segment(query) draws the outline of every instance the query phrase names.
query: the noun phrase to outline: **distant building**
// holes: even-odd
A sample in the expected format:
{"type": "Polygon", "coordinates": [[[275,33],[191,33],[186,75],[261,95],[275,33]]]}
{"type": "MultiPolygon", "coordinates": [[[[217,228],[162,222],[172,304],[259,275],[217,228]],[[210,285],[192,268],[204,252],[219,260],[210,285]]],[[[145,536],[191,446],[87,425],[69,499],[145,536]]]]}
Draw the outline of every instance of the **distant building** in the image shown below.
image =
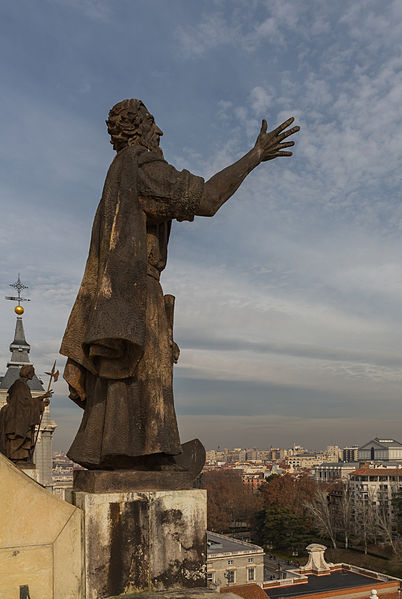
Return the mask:
{"type": "Polygon", "coordinates": [[[264,576],[264,552],[262,548],[256,545],[234,539],[225,535],[214,533],[208,531],[207,536],[207,578],[209,586],[218,586],[223,587],[238,584],[244,584],[254,582],[262,586],[264,576]]]}
{"type": "Polygon", "coordinates": [[[375,467],[369,468],[365,467],[355,471],[350,476],[350,485],[353,497],[356,502],[369,500],[376,504],[384,503],[392,511],[392,501],[391,503],[392,495],[402,490],[402,465],[398,468],[387,468],[375,467]]]}
{"type": "Polygon", "coordinates": [[[359,450],[358,446],[353,446],[349,447],[346,447],[342,449],[342,461],[347,463],[350,462],[358,462],[359,458],[359,450]]]}
{"type": "Polygon", "coordinates": [[[256,460],[257,458],[257,449],[255,448],[249,448],[247,449],[246,450],[246,460],[256,460]]]}
{"type": "MultiPolygon", "coordinates": [[[[11,386],[19,377],[19,372],[22,366],[27,365],[33,365],[29,357],[30,347],[25,338],[22,316],[17,316],[14,338],[10,346],[11,358],[7,365],[7,370],[4,376],[0,377],[0,409],[6,404],[8,391],[11,386]]],[[[48,405],[44,410],[37,443],[34,454],[34,462],[37,468],[38,482],[45,486],[48,490],[52,491],[52,438],[57,425],[50,418],[50,408],[48,405]]],[[[44,390],[42,382],[36,375],[28,383],[33,397],[37,397],[43,394],[44,390]]]]}
{"type": "Polygon", "coordinates": [[[243,483],[248,488],[254,492],[258,490],[261,487],[265,480],[264,476],[264,472],[259,472],[257,473],[242,473],[242,479],[243,483]]]}
{"type": "Polygon", "coordinates": [[[263,460],[264,462],[269,460],[271,455],[271,451],[269,450],[257,450],[257,459],[263,460]]]}
{"type": "Polygon", "coordinates": [[[57,452],[53,456],[53,467],[52,471],[53,477],[53,493],[62,499],[65,499],[66,490],[71,489],[73,485],[73,469],[76,468],[82,469],[82,467],[77,465],[68,458],[65,453],[57,452]]]}
{"type": "Polygon", "coordinates": [[[264,478],[265,480],[269,478],[270,476],[275,475],[281,475],[285,473],[285,469],[280,467],[278,464],[273,464],[272,467],[268,467],[264,472],[264,478]]]}
{"type": "Polygon", "coordinates": [[[359,446],[358,453],[359,461],[377,461],[384,462],[389,461],[402,463],[402,444],[394,439],[386,438],[379,438],[377,437],[372,440],[360,447],[359,446]]]}
{"type": "Polygon", "coordinates": [[[359,462],[348,462],[350,463],[339,462],[335,463],[332,462],[328,463],[323,463],[319,465],[314,468],[314,476],[315,480],[322,482],[347,481],[350,474],[355,471],[359,468],[359,462]]]}
{"type": "Polygon", "coordinates": [[[284,450],[283,450],[279,448],[271,448],[270,451],[270,458],[273,460],[280,460],[284,458],[284,450]]]}
{"type": "Polygon", "coordinates": [[[235,461],[244,462],[246,461],[246,450],[242,449],[238,451],[237,456],[237,460],[235,461]]]}
{"type": "Polygon", "coordinates": [[[322,463],[322,458],[317,456],[316,454],[306,453],[301,454],[296,454],[292,456],[287,456],[286,461],[291,468],[296,469],[308,469],[318,465],[322,463]]]}
{"type": "Polygon", "coordinates": [[[340,459],[342,455],[342,449],[341,451],[338,445],[329,445],[324,453],[325,461],[330,462],[338,462],[340,459]]]}
{"type": "Polygon", "coordinates": [[[216,459],[216,454],[215,450],[207,450],[206,453],[206,462],[207,464],[211,464],[215,463],[216,459]]]}

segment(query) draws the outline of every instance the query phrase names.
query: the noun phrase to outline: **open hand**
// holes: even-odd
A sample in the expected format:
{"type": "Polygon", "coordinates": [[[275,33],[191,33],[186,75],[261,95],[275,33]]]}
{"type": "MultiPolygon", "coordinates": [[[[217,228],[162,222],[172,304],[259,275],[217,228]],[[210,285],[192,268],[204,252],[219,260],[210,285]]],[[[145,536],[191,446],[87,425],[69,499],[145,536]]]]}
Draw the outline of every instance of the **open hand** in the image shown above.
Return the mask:
{"type": "Polygon", "coordinates": [[[173,354],[173,361],[176,365],[177,364],[179,359],[180,353],[180,349],[177,343],[173,342],[172,352],[173,354]]]}
{"type": "Polygon", "coordinates": [[[292,152],[282,150],[285,148],[294,146],[294,141],[283,142],[283,140],[300,130],[299,126],[292,127],[290,130],[284,131],[288,127],[294,122],[294,118],[291,117],[272,131],[267,133],[267,123],[265,119],[263,119],[261,129],[255,144],[254,149],[258,154],[259,162],[267,161],[282,156],[292,156],[292,152]]]}

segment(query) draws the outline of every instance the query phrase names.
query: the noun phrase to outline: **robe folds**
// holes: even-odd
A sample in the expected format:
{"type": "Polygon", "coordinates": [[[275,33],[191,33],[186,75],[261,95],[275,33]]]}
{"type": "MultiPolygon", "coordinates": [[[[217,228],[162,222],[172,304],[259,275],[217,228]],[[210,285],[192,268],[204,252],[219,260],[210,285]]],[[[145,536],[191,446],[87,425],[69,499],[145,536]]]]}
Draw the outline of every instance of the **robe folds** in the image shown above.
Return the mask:
{"type": "Polygon", "coordinates": [[[11,386],[8,391],[8,396],[7,403],[2,409],[0,413],[0,426],[1,432],[0,451],[6,455],[10,460],[31,462],[34,445],[34,439],[35,427],[40,424],[41,416],[43,409],[43,401],[33,397],[27,383],[21,379],[17,379],[11,386]]]}
{"type": "Polygon", "coordinates": [[[126,147],[118,153],[110,166],[94,221],[88,258],[80,289],[69,319],[60,352],[68,358],[64,373],[70,389],[70,398],[84,409],[82,423],[68,454],[71,459],[89,468],[106,468],[114,457],[131,458],[158,453],[179,454],[181,450],[173,401],[173,379],[172,296],[164,296],[159,281],[160,272],[165,268],[171,220],[193,220],[204,191],[204,181],[185,170],[180,172],[163,160],[160,154],[137,145],[126,147]]]}

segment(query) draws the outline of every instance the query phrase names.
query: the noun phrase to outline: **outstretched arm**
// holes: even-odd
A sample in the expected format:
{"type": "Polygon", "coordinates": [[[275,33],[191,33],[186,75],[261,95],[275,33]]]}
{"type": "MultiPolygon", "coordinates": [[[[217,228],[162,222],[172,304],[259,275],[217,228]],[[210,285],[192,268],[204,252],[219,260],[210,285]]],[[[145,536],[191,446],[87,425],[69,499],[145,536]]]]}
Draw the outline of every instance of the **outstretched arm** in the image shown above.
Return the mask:
{"type": "Polygon", "coordinates": [[[40,409],[42,410],[47,406],[50,404],[50,398],[53,394],[53,390],[48,390],[47,392],[42,395],[37,397],[38,402],[39,400],[40,405],[40,409]]]}
{"type": "Polygon", "coordinates": [[[288,137],[301,129],[297,126],[285,131],[293,122],[295,118],[291,117],[272,131],[267,133],[267,123],[263,119],[261,129],[255,145],[248,153],[235,163],[227,167],[215,175],[205,183],[205,192],[196,215],[203,216],[213,216],[217,211],[235,192],[249,173],[257,166],[261,163],[282,156],[292,156],[292,153],[283,149],[294,145],[294,141],[286,142],[282,141],[288,137]]]}

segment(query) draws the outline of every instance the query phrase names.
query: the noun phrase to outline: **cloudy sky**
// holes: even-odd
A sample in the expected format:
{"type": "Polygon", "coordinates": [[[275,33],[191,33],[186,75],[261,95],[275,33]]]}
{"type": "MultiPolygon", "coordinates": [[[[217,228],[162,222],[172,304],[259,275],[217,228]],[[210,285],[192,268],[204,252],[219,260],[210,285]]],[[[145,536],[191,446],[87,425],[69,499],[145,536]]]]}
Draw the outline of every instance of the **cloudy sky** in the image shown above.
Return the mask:
{"type": "MultiPolygon", "coordinates": [[[[176,407],[183,441],[197,436],[208,446],[290,446],[294,441],[310,448],[361,443],[377,435],[402,439],[402,10],[401,1],[240,0],[21,0],[0,4],[1,99],[0,186],[0,291],[4,297],[20,271],[32,301],[25,305],[24,325],[37,371],[44,373],[57,355],[61,337],[80,282],[88,250],[90,230],[106,171],[114,155],[103,123],[111,106],[123,98],[142,98],[164,132],[161,144],[168,162],[207,178],[250,150],[264,117],[272,128],[291,115],[301,127],[293,157],[261,164],[213,219],[199,217],[192,223],[174,223],[168,265],[162,279],[164,290],[176,296],[176,339],[183,353],[175,372],[176,407]]],[[[54,447],[67,449],[82,414],[68,398],[66,384],[59,382],[51,411],[58,425],[54,447]]],[[[12,302],[0,301],[0,371],[5,372],[15,321],[12,302]]]]}

